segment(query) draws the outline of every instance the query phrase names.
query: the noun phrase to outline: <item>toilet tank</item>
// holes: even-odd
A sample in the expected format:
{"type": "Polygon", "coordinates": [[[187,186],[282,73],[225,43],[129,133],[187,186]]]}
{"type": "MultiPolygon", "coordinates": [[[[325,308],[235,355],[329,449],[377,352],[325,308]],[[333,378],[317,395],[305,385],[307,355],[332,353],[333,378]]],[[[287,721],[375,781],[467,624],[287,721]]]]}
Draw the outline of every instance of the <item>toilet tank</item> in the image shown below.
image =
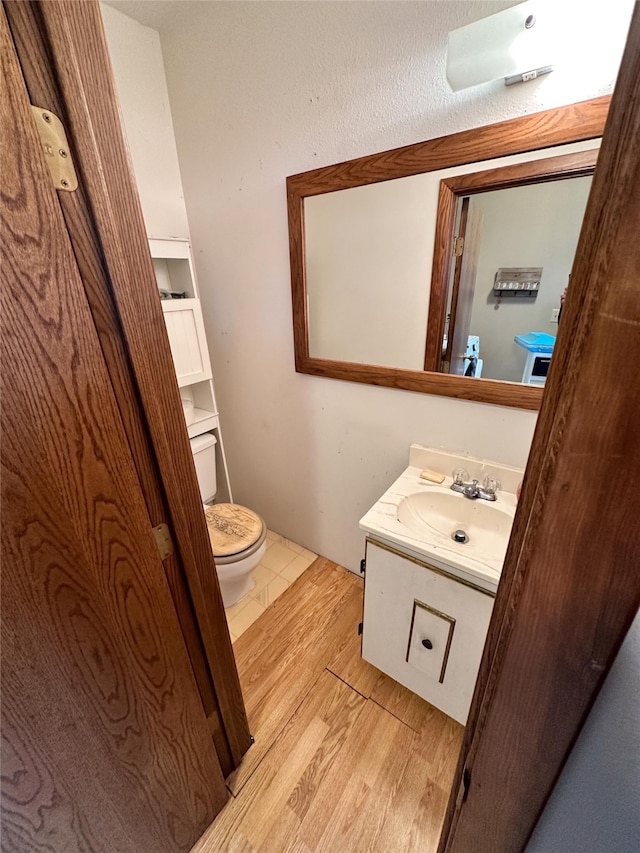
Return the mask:
{"type": "Polygon", "coordinates": [[[209,433],[205,433],[190,440],[202,502],[207,502],[213,500],[217,490],[215,447],[217,441],[216,437],[209,433]]]}

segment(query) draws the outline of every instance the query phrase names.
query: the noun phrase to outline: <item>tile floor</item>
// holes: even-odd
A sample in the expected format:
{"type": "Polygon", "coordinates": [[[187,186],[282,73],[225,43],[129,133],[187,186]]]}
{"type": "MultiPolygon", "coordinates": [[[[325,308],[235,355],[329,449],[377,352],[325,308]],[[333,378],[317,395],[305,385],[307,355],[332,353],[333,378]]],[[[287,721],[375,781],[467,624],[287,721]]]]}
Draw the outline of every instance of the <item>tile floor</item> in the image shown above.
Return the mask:
{"type": "Polygon", "coordinates": [[[236,604],[225,610],[232,640],[236,640],[311,564],[318,557],[314,553],[269,530],[267,536],[267,550],[261,562],[253,572],[255,584],[253,590],[236,604]]]}

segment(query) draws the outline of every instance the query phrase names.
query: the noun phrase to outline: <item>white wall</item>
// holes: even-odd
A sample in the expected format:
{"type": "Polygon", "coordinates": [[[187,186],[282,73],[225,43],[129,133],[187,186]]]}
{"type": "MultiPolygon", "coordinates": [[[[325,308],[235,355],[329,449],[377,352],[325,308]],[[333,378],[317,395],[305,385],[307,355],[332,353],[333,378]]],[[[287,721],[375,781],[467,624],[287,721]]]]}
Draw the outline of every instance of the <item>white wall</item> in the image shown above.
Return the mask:
{"type": "MultiPolygon", "coordinates": [[[[285,175],[599,94],[610,89],[612,71],[594,83],[591,58],[584,63],[591,73],[546,77],[525,86],[505,87],[499,82],[454,95],[444,78],[446,35],[450,29],[504,7],[496,2],[448,3],[246,3],[228,3],[179,3],[180,13],[161,32],[166,72],[230,471],[236,499],[255,507],[274,529],[353,569],[364,549],[357,521],[404,466],[410,441],[458,449],[520,466],[525,462],[535,421],[533,413],[299,375],[294,373],[285,184],[285,175]]],[[[601,34],[607,26],[601,12],[590,18],[601,34]]]]}
{"type": "Polygon", "coordinates": [[[591,183],[590,176],[480,194],[473,197],[473,202],[484,215],[484,219],[470,327],[471,334],[480,335],[480,353],[483,360],[483,377],[515,381],[521,381],[527,353],[514,342],[514,336],[534,331],[557,335],[557,322],[551,322],[551,310],[560,307],[560,297],[568,282],[591,183]],[[496,271],[503,267],[530,267],[543,267],[542,279],[537,297],[505,295],[499,302],[492,294],[496,271]]]}
{"type": "Polygon", "coordinates": [[[188,226],[159,36],[157,31],[141,24],[107,5],[101,3],[101,11],[113,69],[117,84],[124,129],[138,187],[147,235],[151,237],[189,237],[188,226]]]}
{"type": "Polygon", "coordinates": [[[640,837],[640,614],[631,627],[530,841],[526,853],[637,853],[640,837]]]}
{"type": "Polygon", "coordinates": [[[305,200],[305,259],[309,317],[309,350],[312,357],[419,370],[423,370],[424,362],[433,241],[428,239],[430,221],[428,176],[419,175],[315,196],[305,200]]]}

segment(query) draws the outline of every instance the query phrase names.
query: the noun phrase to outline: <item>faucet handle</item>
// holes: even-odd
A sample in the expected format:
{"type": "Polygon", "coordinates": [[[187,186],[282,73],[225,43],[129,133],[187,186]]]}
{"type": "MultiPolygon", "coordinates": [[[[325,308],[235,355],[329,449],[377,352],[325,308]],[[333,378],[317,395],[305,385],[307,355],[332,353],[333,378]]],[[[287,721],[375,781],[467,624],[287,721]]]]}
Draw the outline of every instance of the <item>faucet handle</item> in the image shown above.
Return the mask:
{"type": "Polygon", "coordinates": [[[490,494],[495,495],[497,491],[501,488],[501,484],[498,480],[488,475],[483,479],[483,489],[486,493],[490,494]]]}
{"type": "Polygon", "coordinates": [[[463,485],[469,481],[469,474],[467,470],[462,468],[458,468],[453,470],[452,475],[453,483],[459,485],[463,485]]]}

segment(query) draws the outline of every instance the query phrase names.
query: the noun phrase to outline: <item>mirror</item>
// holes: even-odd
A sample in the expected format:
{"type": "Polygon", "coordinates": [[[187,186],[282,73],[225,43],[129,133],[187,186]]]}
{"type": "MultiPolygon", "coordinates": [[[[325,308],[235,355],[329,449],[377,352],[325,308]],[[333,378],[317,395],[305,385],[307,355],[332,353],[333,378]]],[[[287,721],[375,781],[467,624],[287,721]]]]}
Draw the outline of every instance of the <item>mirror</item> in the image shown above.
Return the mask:
{"type": "Polygon", "coordinates": [[[576,146],[564,146],[575,150],[571,153],[457,176],[440,181],[435,243],[450,247],[434,259],[425,352],[425,370],[544,386],[556,336],[561,307],[570,274],[597,157],[597,149],[575,151],[576,146]]]}
{"type": "Polygon", "coordinates": [[[287,178],[296,369],[305,373],[533,409],[540,407],[544,378],[531,372],[523,385],[529,350],[513,341],[535,331],[552,335],[558,326],[552,323],[568,278],[609,101],[604,97],[316,170],[287,178]],[[497,272],[543,267],[539,282],[527,291],[500,290],[497,272]],[[527,245],[512,234],[515,214],[505,215],[507,208],[524,207],[525,231],[536,240],[527,245]],[[475,210],[484,212],[485,225],[475,253],[471,252],[475,210]],[[460,224],[468,226],[466,248],[458,258],[451,257],[460,224]],[[475,352],[459,345],[451,359],[453,342],[477,345],[475,352]],[[544,214],[530,215],[534,205],[543,204],[544,214]]]}

